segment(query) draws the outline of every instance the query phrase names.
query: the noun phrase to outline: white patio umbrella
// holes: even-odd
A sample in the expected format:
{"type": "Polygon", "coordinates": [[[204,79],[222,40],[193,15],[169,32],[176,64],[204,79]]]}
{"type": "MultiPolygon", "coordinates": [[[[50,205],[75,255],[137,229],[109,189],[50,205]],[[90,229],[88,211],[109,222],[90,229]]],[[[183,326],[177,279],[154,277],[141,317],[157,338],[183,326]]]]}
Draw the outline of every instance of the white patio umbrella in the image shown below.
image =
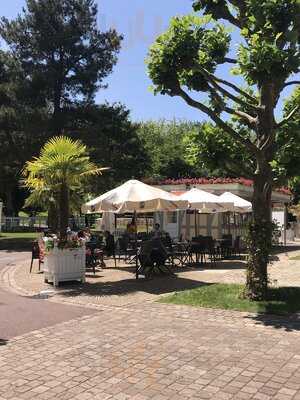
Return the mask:
{"type": "Polygon", "coordinates": [[[194,210],[195,224],[195,234],[197,237],[197,213],[210,214],[218,212],[227,212],[233,210],[233,202],[227,202],[220,200],[219,196],[213,194],[196,188],[192,188],[192,189],[185,193],[179,197],[183,200],[187,200],[189,204],[190,208],[194,210]]]}
{"type": "Polygon", "coordinates": [[[181,200],[185,200],[188,201],[190,208],[198,210],[201,213],[207,213],[222,212],[233,211],[234,206],[232,201],[228,201],[220,199],[220,197],[208,192],[196,188],[192,188],[192,189],[183,194],[179,196],[181,200]]]}
{"type": "MultiPolygon", "coordinates": [[[[83,213],[92,213],[109,211],[118,214],[129,213],[133,213],[133,214],[160,211],[174,211],[180,209],[188,209],[188,202],[180,199],[177,196],[162,190],[143,183],[137,180],[130,180],[122,185],[88,202],[82,208],[83,213]]],[[[138,258],[136,253],[136,276],[138,279],[138,258]]]]}
{"type": "Polygon", "coordinates": [[[252,210],[252,206],[251,202],[248,201],[230,192],[226,192],[219,196],[219,198],[223,201],[228,202],[232,202],[234,205],[234,211],[240,213],[244,213],[251,212],[252,210]]]}
{"type": "Polygon", "coordinates": [[[159,211],[174,211],[180,209],[188,209],[188,202],[170,193],[143,183],[137,180],[130,180],[122,185],[94,199],[83,205],[82,210],[85,213],[94,213],[108,211],[118,214],[129,213],[143,213],[159,211]]]}
{"type": "Polygon", "coordinates": [[[115,223],[115,217],[114,213],[110,212],[103,212],[102,214],[102,218],[96,220],[96,224],[99,230],[102,231],[107,231],[105,230],[111,231],[113,230],[115,223]]]}

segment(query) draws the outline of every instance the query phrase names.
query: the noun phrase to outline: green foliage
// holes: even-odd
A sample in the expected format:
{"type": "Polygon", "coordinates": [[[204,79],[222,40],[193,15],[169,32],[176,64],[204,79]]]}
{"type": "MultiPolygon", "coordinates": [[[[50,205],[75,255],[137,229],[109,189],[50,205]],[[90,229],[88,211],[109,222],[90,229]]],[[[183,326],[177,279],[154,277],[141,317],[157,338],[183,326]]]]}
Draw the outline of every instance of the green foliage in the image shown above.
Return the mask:
{"type": "Polygon", "coordinates": [[[260,270],[260,274],[259,276],[256,270],[256,264],[264,265],[268,265],[269,261],[269,257],[272,247],[272,241],[273,233],[276,228],[275,224],[272,222],[268,222],[267,217],[266,220],[256,221],[250,221],[245,238],[245,242],[248,248],[247,271],[247,280],[244,294],[253,300],[263,300],[266,296],[266,289],[268,284],[267,280],[267,275],[262,267],[260,270]]]}
{"type": "Polygon", "coordinates": [[[24,191],[19,189],[19,182],[20,172],[26,160],[30,158],[34,152],[38,149],[44,139],[45,126],[47,125],[47,111],[45,105],[41,99],[32,96],[30,81],[22,69],[20,63],[10,54],[0,51],[0,140],[1,144],[0,151],[0,197],[4,199],[5,205],[5,213],[12,216],[14,209],[23,206],[24,191]]]}
{"type": "Polygon", "coordinates": [[[277,314],[281,315],[299,312],[300,308],[300,289],[295,287],[290,287],[270,288],[268,292],[267,299],[263,301],[252,302],[241,296],[243,289],[242,285],[230,284],[210,284],[203,285],[198,288],[181,292],[162,298],[161,302],[166,303],[211,308],[233,310],[257,313],[262,313],[277,314]]]}
{"type": "MultiPolygon", "coordinates": [[[[273,169],[282,176],[284,169],[280,163],[286,162],[287,149],[280,153],[281,161],[275,156],[282,145],[281,129],[295,116],[295,110],[278,123],[275,111],[284,88],[291,83],[286,81],[300,70],[300,0],[194,0],[194,11],[201,12],[202,17],[189,16],[173,18],[167,31],[159,37],[149,50],[148,71],[154,85],[154,92],[180,97],[190,106],[207,115],[230,139],[220,137],[219,132],[203,136],[210,153],[214,153],[213,143],[218,145],[218,150],[229,151],[229,155],[221,158],[234,165],[245,161],[245,167],[254,180],[253,216],[256,226],[260,224],[263,216],[267,222],[271,214],[271,195],[274,182],[273,169]],[[234,73],[244,80],[242,87],[227,79],[218,76],[218,67],[225,63],[234,65],[234,73]],[[233,27],[239,30],[240,40],[234,47],[230,47],[230,35],[219,21],[230,23],[233,27]],[[197,92],[206,92],[206,97],[197,95],[197,92]],[[234,154],[240,145],[241,149],[238,155],[234,154]]],[[[257,257],[255,235],[251,235],[251,255],[248,267],[247,290],[251,298],[260,298],[267,292],[267,261],[263,254],[257,257]]],[[[269,230],[263,240],[268,241],[269,230]]],[[[201,142],[199,155],[203,155],[201,142]]],[[[191,151],[195,158],[195,145],[191,151]]],[[[220,151],[212,156],[219,157],[220,151]]]]}
{"type": "Polygon", "coordinates": [[[190,142],[189,137],[197,134],[199,128],[197,124],[186,122],[168,121],[162,120],[157,122],[151,121],[139,124],[138,134],[148,156],[150,160],[148,167],[145,172],[145,177],[157,178],[161,179],[166,178],[170,178],[191,177],[203,175],[204,171],[199,163],[189,159],[188,147],[190,142]]]}
{"type": "Polygon", "coordinates": [[[245,40],[245,44],[241,43],[239,47],[238,58],[239,69],[241,73],[247,79],[249,83],[260,83],[264,81],[268,81],[275,75],[277,79],[283,81],[292,73],[298,72],[299,64],[299,39],[300,35],[299,31],[300,5],[298,0],[249,0],[245,2],[239,2],[228,0],[199,0],[194,2],[194,7],[195,11],[203,11],[204,15],[210,15],[216,20],[224,18],[234,25],[240,28],[240,31],[245,40]]]}
{"type": "MultiPolygon", "coordinates": [[[[200,125],[198,130],[188,133],[185,138],[186,148],[186,159],[192,167],[196,165],[201,168],[209,171],[210,175],[219,176],[227,176],[234,177],[241,176],[252,179],[255,171],[255,159],[247,150],[220,128],[215,126],[210,123],[205,123],[200,125]]],[[[298,181],[300,162],[300,121],[294,120],[289,125],[279,130],[276,139],[278,149],[271,164],[273,170],[274,180],[274,185],[279,187],[285,185],[294,186],[298,181]]],[[[240,135],[249,136],[250,134],[249,129],[239,126],[240,135]]],[[[285,114],[289,113],[293,105],[290,104],[286,106],[285,114]]]]}
{"type": "MultiPolygon", "coordinates": [[[[97,26],[97,7],[94,0],[26,0],[26,6],[16,19],[10,21],[2,17],[0,25],[0,33],[7,49],[0,52],[0,195],[5,201],[5,214],[15,215],[23,205],[27,192],[19,186],[20,172],[25,162],[37,154],[42,144],[55,134],[75,132],[84,119],[86,129],[84,134],[87,138],[92,121],[87,122],[87,116],[78,121],[77,114],[87,107],[93,107],[95,91],[100,87],[105,87],[103,81],[111,72],[116,62],[122,38],[114,29],[103,33],[97,26]]],[[[110,135],[105,127],[105,135],[110,135]]],[[[100,137],[98,147],[102,146],[100,137]]],[[[110,124],[106,118],[106,127],[110,124]]],[[[112,111],[109,117],[114,118],[112,111]]],[[[100,124],[98,119],[98,129],[100,124]]]]}
{"type": "Polygon", "coordinates": [[[170,94],[176,93],[179,85],[183,85],[192,90],[203,91],[207,91],[208,88],[206,80],[202,73],[196,69],[198,65],[213,73],[218,64],[223,64],[225,55],[228,51],[230,42],[230,38],[225,27],[219,24],[211,26],[210,22],[210,18],[202,18],[191,15],[192,16],[176,17],[171,20],[169,29],[159,37],[149,50],[149,56],[147,60],[148,71],[154,85],[154,89],[155,93],[170,94]]]}
{"type": "Polygon", "coordinates": [[[283,83],[290,74],[298,72],[300,64],[299,52],[300,22],[300,5],[298,0],[250,0],[246,2],[239,2],[223,0],[202,0],[193,2],[195,11],[202,11],[205,17],[198,17],[193,15],[173,18],[167,31],[159,37],[149,50],[148,70],[155,88],[155,92],[173,94],[177,93],[179,85],[183,85],[191,89],[202,91],[208,91],[207,79],[202,71],[215,72],[217,66],[224,63],[230,48],[230,36],[225,27],[213,20],[225,19],[239,28],[244,40],[239,44],[237,54],[237,70],[242,74],[249,84],[260,84],[270,81],[276,76],[278,84],[283,83]]]}
{"type": "Polygon", "coordinates": [[[50,190],[54,192],[64,183],[70,188],[76,189],[81,187],[84,182],[91,176],[98,175],[103,170],[90,161],[86,146],[79,141],[75,141],[69,138],[61,136],[50,139],[41,150],[39,157],[35,157],[33,161],[27,161],[24,169],[25,183],[29,189],[36,191],[45,190],[50,190]]]}
{"type": "Polygon", "coordinates": [[[253,158],[249,157],[249,154],[235,141],[221,129],[209,123],[204,123],[200,125],[198,130],[189,133],[185,138],[186,148],[186,158],[191,165],[197,165],[201,168],[209,171],[211,176],[226,176],[233,177],[242,176],[248,178],[253,176],[254,170],[253,158]]]}
{"type": "Polygon", "coordinates": [[[69,117],[70,123],[66,130],[70,136],[76,139],[80,139],[89,149],[89,153],[92,161],[96,162],[101,159],[103,164],[111,168],[107,173],[100,177],[93,179],[93,183],[89,188],[90,192],[97,195],[105,190],[108,190],[125,181],[134,178],[139,179],[145,176],[145,172],[149,167],[150,160],[141,139],[138,134],[138,124],[132,123],[130,119],[130,112],[123,104],[105,104],[100,106],[96,105],[75,108],[69,117]]]}
{"type": "MultiPolygon", "coordinates": [[[[83,190],[85,184],[91,176],[95,176],[101,174],[104,169],[96,166],[90,159],[87,151],[87,147],[79,141],[75,141],[67,137],[60,136],[50,139],[41,150],[40,155],[33,160],[27,162],[24,169],[25,185],[31,191],[35,201],[40,201],[44,202],[45,196],[48,196],[50,202],[52,197],[60,216],[60,230],[61,238],[65,237],[68,223],[69,213],[69,205],[70,191],[77,193],[83,190]]],[[[27,201],[32,203],[32,197],[27,201]]]]}
{"type": "Polygon", "coordinates": [[[55,135],[61,133],[63,117],[60,113],[61,109],[65,109],[77,99],[88,102],[92,100],[97,88],[102,85],[103,79],[109,75],[117,60],[116,56],[120,48],[121,37],[113,29],[102,33],[97,26],[97,7],[94,0],[27,0],[25,10],[14,20],[10,21],[3,17],[0,28],[1,35],[11,51],[21,64],[25,72],[31,79],[33,88],[37,95],[43,95],[47,102],[51,104],[54,116],[53,127],[55,135]]]}

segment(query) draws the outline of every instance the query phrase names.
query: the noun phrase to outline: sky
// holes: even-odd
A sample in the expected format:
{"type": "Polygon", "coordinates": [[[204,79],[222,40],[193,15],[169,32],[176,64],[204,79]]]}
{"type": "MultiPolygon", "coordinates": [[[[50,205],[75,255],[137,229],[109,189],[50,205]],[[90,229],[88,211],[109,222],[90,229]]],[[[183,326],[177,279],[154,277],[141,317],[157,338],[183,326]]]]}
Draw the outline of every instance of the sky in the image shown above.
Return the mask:
{"type": "MultiPolygon", "coordinates": [[[[159,95],[155,96],[149,89],[151,82],[147,75],[145,60],[149,47],[160,33],[166,30],[171,17],[178,15],[184,15],[192,12],[192,0],[97,0],[99,10],[98,23],[100,29],[104,31],[112,27],[116,29],[124,38],[118,62],[113,72],[105,81],[108,85],[107,89],[99,91],[96,98],[100,104],[106,101],[110,103],[117,102],[124,103],[131,112],[132,119],[137,121],[153,119],[183,119],[195,121],[201,121],[207,119],[203,114],[185,104],[182,99],[159,95]]],[[[25,0],[10,0],[9,2],[5,1],[5,6],[2,6],[1,14],[9,18],[15,18],[25,4],[25,0]]],[[[221,70],[221,75],[226,73],[221,70]]]]}
{"type": "MultiPolygon", "coordinates": [[[[130,109],[133,120],[166,119],[176,119],[199,120],[200,116],[199,112],[185,105],[182,100],[159,95],[155,96],[149,89],[151,82],[147,76],[145,61],[149,47],[158,35],[166,29],[172,16],[188,14],[192,11],[192,0],[97,0],[99,11],[98,22],[102,31],[113,27],[124,36],[124,39],[118,62],[113,72],[106,80],[108,88],[97,93],[97,102],[120,102],[130,109]]],[[[25,4],[25,0],[9,0],[1,8],[1,15],[12,19],[20,12],[25,4]]]]}

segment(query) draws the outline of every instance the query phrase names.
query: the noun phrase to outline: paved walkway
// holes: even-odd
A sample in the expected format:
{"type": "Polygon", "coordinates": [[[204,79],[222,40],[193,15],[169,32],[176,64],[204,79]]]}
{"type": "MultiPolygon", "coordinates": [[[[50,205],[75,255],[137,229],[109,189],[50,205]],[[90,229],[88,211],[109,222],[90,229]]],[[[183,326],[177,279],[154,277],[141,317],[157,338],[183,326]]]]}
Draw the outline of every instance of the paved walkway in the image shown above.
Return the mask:
{"type": "MultiPolygon", "coordinates": [[[[21,334],[52,325],[88,314],[93,313],[93,310],[85,308],[64,305],[48,302],[44,300],[16,295],[3,289],[3,282],[2,289],[0,285],[0,340],[4,340],[21,334]]],[[[6,268],[8,270],[14,268],[14,266],[28,259],[28,253],[11,253],[0,250],[0,272],[6,268]]]]}
{"type": "Polygon", "coordinates": [[[15,338],[0,348],[0,399],[31,399],[41,400],[50,399],[101,400],[112,399],[157,400],[220,399],[295,400],[300,399],[300,325],[297,321],[262,319],[247,314],[149,303],[138,306],[117,308],[107,307],[97,314],[57,325],[15,338]]]}
{"type": "MultiPolygon", "coordinates": [[[[155,303],[152,297],[139,301],[122,301],[118,306],[108,302],[104,304],[96,303],[97,312],[19,335],[0,343],[0,400],[95,400],[172,400],[209,399],[300,400],[300,321],[297,317],[283,318],[220,310],[214,310],[155,303]]],[[[7,272],[16,270],[12,267],[3,267],[1,284],[10,289],[18,282],[7,272]]],[[[24,304],[37,301],[46,309],[53,306],[60,310],[64,305],[44,300],[21,299],[24,304]]],[[[68,296],[60,294],[53,299],[59,301],[68,296]]],[[[152,286],[164,284],[159,280],[153,280],[152,286]]],[[[20,313],[11,317],[18,322],[20,313]]],[[[124,294],[113,294],[122,300],[124,294]]],[[[70,312],[78,307],[68,306],[70,312]]],[[[85,312],[93,312],[87,307],[85,312]]]]}

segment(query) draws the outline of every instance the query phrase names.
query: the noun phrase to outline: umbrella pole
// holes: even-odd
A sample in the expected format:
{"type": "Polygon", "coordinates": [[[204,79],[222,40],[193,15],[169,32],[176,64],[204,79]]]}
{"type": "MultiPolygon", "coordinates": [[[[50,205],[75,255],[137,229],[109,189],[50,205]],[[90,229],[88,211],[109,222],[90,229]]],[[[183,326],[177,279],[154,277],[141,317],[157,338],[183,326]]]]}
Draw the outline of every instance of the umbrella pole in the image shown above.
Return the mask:
{"type": "Polygon", "coordinates": [[[138,251],[137,230],[137,216],[136,211],[134,211],[134,215],[135,233],[135,252],[136,270],[136,279],[138,279],[139,273],[138,256],[138,251]]]}
{"type": "Polygon", "coordinates": [[[195,236],[196,238],[198,233],[197,230],[197,211],[195,208],[194,212],[194,216],[195,222],[194,220],[195,224],[195,236]]]}
{"type": "Polygon", "coordinates": [[[230,216],[231,214],[232,213],[228,212],[228,220],[227,218],[228,224],[228,234],[231,234],[230,220],[230,216]]]}

